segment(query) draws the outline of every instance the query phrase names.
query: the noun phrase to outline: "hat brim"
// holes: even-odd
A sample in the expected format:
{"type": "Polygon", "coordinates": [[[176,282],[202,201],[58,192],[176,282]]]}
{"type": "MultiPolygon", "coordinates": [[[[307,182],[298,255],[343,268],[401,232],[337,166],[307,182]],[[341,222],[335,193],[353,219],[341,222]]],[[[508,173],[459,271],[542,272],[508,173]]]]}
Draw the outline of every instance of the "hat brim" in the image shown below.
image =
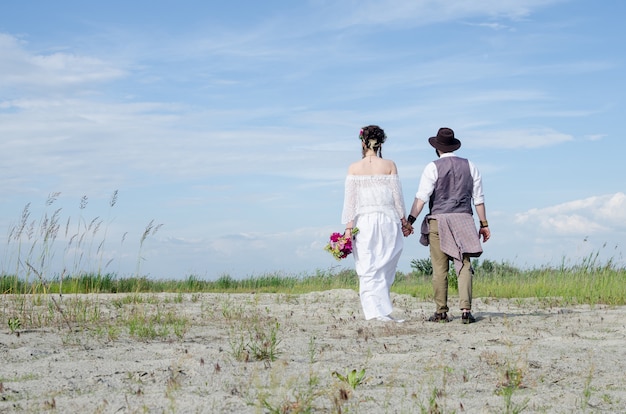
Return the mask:
{"type": "Polygon", "coordinates": [[[437,140],[437,137],[430,137],[428,141],[432,147],[443,152],[450,152],[455,151],[461,147],[461,141],[455,138],[453,138],[452,143],[449,145],[445,145],[441,143],[437,140]]]}

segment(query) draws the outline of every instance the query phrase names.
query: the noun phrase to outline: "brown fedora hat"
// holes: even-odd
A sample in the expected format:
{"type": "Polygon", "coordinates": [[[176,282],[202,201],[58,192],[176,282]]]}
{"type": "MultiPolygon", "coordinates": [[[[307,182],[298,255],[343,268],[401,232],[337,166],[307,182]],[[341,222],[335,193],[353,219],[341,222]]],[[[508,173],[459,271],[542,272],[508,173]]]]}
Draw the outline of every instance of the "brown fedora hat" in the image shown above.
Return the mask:
{"type": "Polygon", "coordinates": [[[431,146],[440,151],[445,153],[454,151],[460,148],[461,144],[460,140],[456,139],[454,135],[454,131],[452,129],[444,127],[439,129],[436,136],[429,138],[429,142],[431,146]]]}

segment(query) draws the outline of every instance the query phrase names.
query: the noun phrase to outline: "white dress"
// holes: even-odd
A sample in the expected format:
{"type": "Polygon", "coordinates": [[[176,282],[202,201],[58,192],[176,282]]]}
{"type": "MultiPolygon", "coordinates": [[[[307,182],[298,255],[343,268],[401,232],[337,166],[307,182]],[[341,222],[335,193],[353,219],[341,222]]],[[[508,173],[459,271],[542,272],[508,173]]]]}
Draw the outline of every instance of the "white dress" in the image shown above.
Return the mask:
{"type": "Polygon", "coordinates": [[[356,271],[359,278],[359,292],[362,307],[366,320],[390,315],[393,311],[389,293],[390,288],[395,279],[397,264],[403,249],[404,242],[401,227],[401,220],[406,214],[400,181],[397,174],[392,175],[348,175],[345,184],[345,194],[342,221],[345,224],[352,221],[359,231],[355,238],[353,250],[356,271]]]}

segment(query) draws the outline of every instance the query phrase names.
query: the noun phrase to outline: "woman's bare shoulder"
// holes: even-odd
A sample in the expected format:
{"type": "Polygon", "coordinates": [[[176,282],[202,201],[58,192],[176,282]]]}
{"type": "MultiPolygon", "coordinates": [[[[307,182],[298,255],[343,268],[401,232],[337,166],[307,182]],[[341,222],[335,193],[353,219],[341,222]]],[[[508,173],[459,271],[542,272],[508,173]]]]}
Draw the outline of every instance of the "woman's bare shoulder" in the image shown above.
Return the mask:
{"type": "Polygon", "coordinates": [[[393,160],[389,159],[386,161],[388,161],[392,169],[393,167],[394,171],[397,171],[397,167],[395,162],[393,160]]]}
{"type": "Polygon", "coordinates": [[[389,159],[385,159],[384,162],[384,168],[387,174],[397,174],[397,167],[394,161],[389,159]]]}
{"type": "Polygon", "coordinates": [[[350,165],[348,169],[348,174],[351,175],[357,175],[359,171],[360,168],[359,167],[360,161],[358,161],[351,164],[350,165]]]}

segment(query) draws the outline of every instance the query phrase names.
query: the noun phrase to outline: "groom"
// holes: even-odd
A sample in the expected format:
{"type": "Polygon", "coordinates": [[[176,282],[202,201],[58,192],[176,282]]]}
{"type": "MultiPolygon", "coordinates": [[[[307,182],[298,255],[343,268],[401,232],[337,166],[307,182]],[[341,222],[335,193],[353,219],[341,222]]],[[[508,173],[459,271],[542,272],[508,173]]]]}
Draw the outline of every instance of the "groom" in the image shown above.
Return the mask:
{"type": "Polygon", "coordinates": [[[472,162],[466,159],[457,157],[454,153],[462,144],[454,135],[454,131],[449,128],[440,128],[436,136],[428,138],[430,145],[435,148],[438,159],[426,165],[421,177],[418,190],[407,221],[412,225],[427,202],[430,210],[422,222],[420,243],[430,247],[430,254],[433,270],[433,286],[436,311],[428,320],[434,322],[448,322],[448,280],[449,262],[453,259],[458,279],[458,286],[463,324],[476,322],[471,313],[473,268],[471,268],[470,257],[479,257],[482,253],[480,235],[485,243],[491,236],[486,216],[481,175],[472,162]],[[472,214],[472,203],[480,220],[480,228],[477,232],[472,214]]]}

